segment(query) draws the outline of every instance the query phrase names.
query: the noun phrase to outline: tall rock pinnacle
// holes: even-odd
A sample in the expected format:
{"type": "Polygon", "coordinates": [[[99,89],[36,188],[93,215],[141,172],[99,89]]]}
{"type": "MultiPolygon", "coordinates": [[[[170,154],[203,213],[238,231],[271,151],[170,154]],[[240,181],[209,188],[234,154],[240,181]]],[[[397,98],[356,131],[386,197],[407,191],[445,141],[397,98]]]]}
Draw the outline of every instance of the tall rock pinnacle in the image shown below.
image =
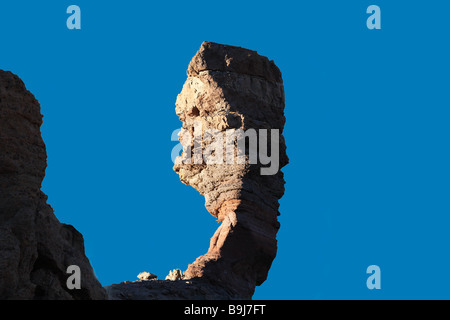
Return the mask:
{"type": "Polygon", "coordinates": [[[0,275],[0,299],[106,299],[106,293],[98,281],[84,252],[84,241],[82,235],[72,226],[60,223],[54,214],[52,209],[46,202],[47,196],[40,190],[46,167],[46,150],[40,131],[42,120],[39,103],[18,77],[10,72],[0,70],[0,275]],[[81,289],[68,289],[67,282],[69,275],[66,269],[73,264],[80,268],[81,289]]]}
{"type": "Polygon", "coordinates": [[[266,279],[277,250],[276,234],[279,228],[278,216],[279,200],[285,192],[283,174],[279,169],[288,163],[286,148],[282,134],[285,122],[284,109],[284,89],[281,74],[274,62],[250,50],[205,41],[190,63],[187,71],[188,77],[176,102],[176,112],[183,124],[180,140],[183,145],[183,154],[177,158],[174,168],[183,183],[190,185],[204,195],[206,208],[221,224],[212,238],[208,252],[194,261],[184,273],[186,279],[202,278],[231,292],[231,298],[251,298],[257,285],[261,285],[266,279]],[[246,144],[241,149],[241,162],[237,160],[239,139],[246,144]],[[266,160],[269,153],[271,158],[270,165],[266,160]],[[226,140],[236,134],[236,140],[226,140]]]}

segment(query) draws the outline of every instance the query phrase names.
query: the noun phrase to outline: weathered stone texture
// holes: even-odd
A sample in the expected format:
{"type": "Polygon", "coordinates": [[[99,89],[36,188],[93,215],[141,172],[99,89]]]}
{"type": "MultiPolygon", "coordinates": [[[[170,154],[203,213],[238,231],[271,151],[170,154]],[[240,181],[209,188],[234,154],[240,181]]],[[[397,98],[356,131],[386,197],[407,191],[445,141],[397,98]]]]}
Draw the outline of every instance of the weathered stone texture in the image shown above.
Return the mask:
{"type": "MultiPolygon", "coordinates": [[[[261,175],[261,163],[249,163],[248,156],[243,164],[214,164],[198,163],[186,164],[181,161],[187,157],[184,153],[177,161],[174,169],[179,175],[182,182],[193,187],[205,196],[205,204],[208,211],[222,223],[212,238],[208,252],[191,264],[185,272],[185,279],[203,278],[226,288],[234,298],[251,298],[256,286],[264,282],[277,250],[276,234],[279,228],[278,216],[279,200],[284,193],[284,183],[283,174],[280,170],[274,175],[261,175]]],[[[280,71],[273,62],[251,50],[208,42],[204,42],[190,63],[188,70],[188,77],[176,102],[176,112],[182,122],[184,131],[192,133],[192,151],[195,146],[195,128],[200,122],[203,136],[209,128],[224,132],[228,129],[280,129],[280,147],[279,152],[280,168],[288,163],[285,144],[282,134],[285,121],[284,110],[284,90],[280,71]]],[[[203,139],[202,146],[203,150],[209,146],[203,139]]]]}
{"type": "Polygon", "coordinates": [[[60,223],[47,203],[47,196],[41,192],[41,184],[45,174],[46,164],[46,150],[40,131],[42,120],[39,103],[18,77],[10,72],[0,70],[0,299],[106,299],[106,293],[98,281],[84,252],[84,241],[82,235],[72,226],[60,223]],[[66,285],[66,281],[69,276],[66,272],[69,265],[78,265],[81,270],[81,290],[69,290],[66,285]]]}

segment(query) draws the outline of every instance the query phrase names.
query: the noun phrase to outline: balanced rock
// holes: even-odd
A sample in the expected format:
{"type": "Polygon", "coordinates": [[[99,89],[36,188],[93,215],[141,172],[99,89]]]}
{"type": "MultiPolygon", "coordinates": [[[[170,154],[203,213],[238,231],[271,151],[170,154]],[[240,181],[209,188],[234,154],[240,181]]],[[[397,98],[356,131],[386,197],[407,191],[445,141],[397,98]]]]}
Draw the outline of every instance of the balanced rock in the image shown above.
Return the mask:
{"type": "Polygon", "coordinates": [[[279,212],[279,199],[283,196],[285,182],[281,170],[288,162],[283,132],[285,122],[284,109],[284,89],[281,74],[275,63],[253,51],[237,47],[204,42],[190,63],[187,72],[188,77],[176,102],[176,112],[183,124],[180,137],[184,152],[176,160],[174,167],[182,182],[193,187],[205,196],[205,207],[221,224],[211,239],[208,252],[198,258],[183,272],[179,269],[172,270],[164,280],[124,282],[106,287],[108,298],[113,300],[196,299],[251,299],[256,287],[264,282],[277,252],[276,235],[280,225],[277,219],[279,212]],[[230,143],[226,138],[234,135],[236,139],[230,143]]]}
{"type": "Polygon", "coordinates": [[[285,122],[284,110],[285,104],[283,83],[280,71],[275,63],[251,50],[208,42],[204,42],[190,63],[187,71],[188,77],[176,102],[176,112],[183,124],[179,139],[183,145],[183,154],[176,159],[174,169],[179,175],[182,182],[192,186],[204,196],[206,209],[221,223],[211,240],[208,252],[194,261],[185,272],[185,279],[201,278],[226,289],[231,298],[250,299],[256,287],[265,281],[277,251],[276,235],[280,226],[277,217],[279,213],[279,200],[284,193],[284,177],[280,169],[288,163],[284,139],[282,134],[285,122]],[[242,141],[249,141],[241,150],[242,160],[236,161],[239,150],[227,149],[225,145],[237,146],[239,142],[226,143],[225,138],[233,134],[240,129],[242,141]],[[267,149],[271,150],[270,169],[267,149]],[[235,156],[235,162],[224,161],[235,156]]]}

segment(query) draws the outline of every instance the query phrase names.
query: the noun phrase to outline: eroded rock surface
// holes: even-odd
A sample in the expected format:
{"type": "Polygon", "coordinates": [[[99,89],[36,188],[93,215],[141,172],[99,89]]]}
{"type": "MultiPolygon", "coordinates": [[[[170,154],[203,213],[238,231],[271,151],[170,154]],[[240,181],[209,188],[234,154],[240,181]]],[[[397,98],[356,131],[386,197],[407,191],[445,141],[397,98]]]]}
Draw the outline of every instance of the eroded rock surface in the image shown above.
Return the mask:
{"type": "Polygon", "coordinates": [[[153,280],[157,279],[157,276],[154,274],[147,272],[141,272],[137,277],[141,280],[153,280]]]}
{"type": "Polygon", "coordinates": [[[185,277],[183,273],[180,269],[174,269],[173,271],[172,269],[166,277],[165,280],[177,281],[178,280],[184,280],[185,277]]]}
{"type": "Polygon", "coordinates": [[[42,121],[39,103],[18,77],[10,72],[0,70],[0,299],[106,299],[106,293],[99,283],[85,254],[83,236],[72,226],[60,223],[54,214],[53,210],[47,203],[47,196],[40,191],[46,168],[46,148],[41,136],[40,128],[42,121]],[[66,272],[69,265],[76,265],[80,267],[81,275],[81,290],[68,290],[66,283],[69,276],[66,272]]]}
{"type": "MultiPolygon", "coordinates": [[[[283,173],[279,170],[289,162],[282,133],[285,122],[284,109],[284,90],[280,71],[273,62],[251,50],[208,42],[204,42],[190,63],[187,71],[188,77],[176,102],[176,112],[183,124],[180,140],[183,145],[183,154],[177,158],[174,169],[179,175],[182,182],[193,187],[205,196],[205,207],[221,224],[211,239],[208,252],[194,261],[185,272],[171,272],[167,280],[125,282],[107,287],[109,299],[251,299],[256,286],[261,285],[266,279],[277,250],[276,235],[280,225],[277,220],[279,205],[278,201],[284,193],[283,173]],[[221,142],[214,137],[225,134],[231,129],[246,131],[253,128],[260,138],[259,129],[278,129],[279,148],[276,152],[277,160],[274,173],[263,175],[261,170],[267,163],[250,161],[250,146],[246,145],[244,161],[232,163],[218,163],[210,160],[223,153],[223,158],[227,158],[226,148],[220,149],[221,142]]],[[[268,144],[275,142],[270,137],[268,144]]]]}
{"type": "Polygon", "coordinates": [[[84,252],[83,236],[71,226],[60,223],[47,203],[47,198],[40,190],[46,167],[46,149],[39,130],[42,122],[39,104],[18,77],[9,72],[0,71],[0,299],[110,299],[114,300],[159,299],[251,299],[255,289],[265,281],[277,250],[276,235],[280,225],[277,219],[280,199],[284,193],[284,178],[280,169],[288,163],[283,135],[284,118],[284,90],[280,71],[273,62],[251,50],[208,42],[204,42],[188,67],[188,77],[176,102],[176,112],[183,124],[183,128],[192,138],[188,145],[185,140],[183,155],[177,159],[174,169],[179,175],[182,182],[193,187],[204,195],[206,209],[222,223],[211,239],[208,252],[194,261],[184,273],[177,269],[170,273],[167,280],[157,280],[151,273],[139,274],[140,280],[101,287],[84,252]],[[270,148],[274,141],[273,135],[266,142],[269,146],[271,172],[262,174],[268,163],[264,160],[252,161],[251,148],[248,144],[241,162],[219,163],[210,160],[221,154],[226,160],[231,153],[218,147],[224,143],[214,138],[233,130],[255,130],[256,138],[261,141],[261,130],[276,130],[277,149],[270,148]],[[69,275],[65,272],[70,264],[81,268],[81,290],[69,290],[65,284],[69,275]],[[191,149],[200,150],[200,155],[194,154],[191,163],[185,161],[191,149]]]}
{"type": "MultiPolygon", "coordinates": [[[[226,288],[233,298],[251,298],[255,288],[266,280],[269,269],[276,255],[277,247],[276,234],[279,228],[278,216],[279,200],[284,193],[284,184],[283,173],[279,170],[274,174],[266,175],[261,174],[262,162],[252,163],[247,156],[244,163],[205,164],[205,156],[201,162],[193,156],[190,164],[183,163],[189,151],[184,148],[184,154],[178,158],[174,169],[179,175],[182,182],[193,187],[205,196],[205,204],[208,211],[222,223],[212,238],[208,252],[190,265],[184,274],[186,279],[206,279],[218,286],[226,288]]],[[[285,122],[284,109],[284,91],[281,74],[275,63],[251,50],[208,42],[204,42],[190,63],[187,73],[188,77],[176,102],[176,112],[183,124],[184,131],[192,134],[191,152],[198,144],[195,137],[196,126],[201,128],[203,134],[202,148],[204,152],[212,139],[205,141],[207,131],[216,130],[224,135],[232,129],[249,130],[270,129],[279,129],[278,169],[286,165],[288,161],[284,139],[282,135],[285,122]]],[[[246,152],[250,151],[247,145],[246,152]]]]}

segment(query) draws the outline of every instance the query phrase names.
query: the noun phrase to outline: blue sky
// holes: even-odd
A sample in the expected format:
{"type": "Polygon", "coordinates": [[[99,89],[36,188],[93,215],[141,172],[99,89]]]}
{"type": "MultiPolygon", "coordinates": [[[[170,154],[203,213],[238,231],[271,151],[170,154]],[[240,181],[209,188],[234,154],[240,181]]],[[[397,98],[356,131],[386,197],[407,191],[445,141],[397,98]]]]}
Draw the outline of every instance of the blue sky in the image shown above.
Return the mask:
{"type": "Polygon", "coordinates": [[[285,135],[290,163],[285,169],[286,192],[280,203],[279,250],[266,282],[256,290],[254,299],[449,299],[449,254],[449,146],[450,128],[448,13],[450,5],[443,1],[257,1],[197,2],[101,1],[47,1],[40,3],[19,0],[0,4],[1,68],[16,73],[41,103],[44,120],[42,131],[48,154],[48,168],[43,187],[59,220],[73,225],[84,235],[87,254],[102,285],[137,279],[138,272],[149,271],[163,278],[174,268],[185,270],[194,259],[207,251],[210,238],[219,224],[205,210],[203,197],[191,187],[183,185],[173,170],[170,155],[175,143],[170,140],[172,131],[182,126],[175,113],[175,100],[185,80],[188,63],[204,40],[250,48],[274,60],[282,71],[286,95],[286,122],[285,135]],[[68,30],[66,8],[73,3],[81,7],[82,30],[68,30]],[[366,8],[374,3],[381,8],[382,30],[368,30],[366,8]],[[374,264],[381,268],[381,290],[368,290],[366,268],[374,264]]]}

